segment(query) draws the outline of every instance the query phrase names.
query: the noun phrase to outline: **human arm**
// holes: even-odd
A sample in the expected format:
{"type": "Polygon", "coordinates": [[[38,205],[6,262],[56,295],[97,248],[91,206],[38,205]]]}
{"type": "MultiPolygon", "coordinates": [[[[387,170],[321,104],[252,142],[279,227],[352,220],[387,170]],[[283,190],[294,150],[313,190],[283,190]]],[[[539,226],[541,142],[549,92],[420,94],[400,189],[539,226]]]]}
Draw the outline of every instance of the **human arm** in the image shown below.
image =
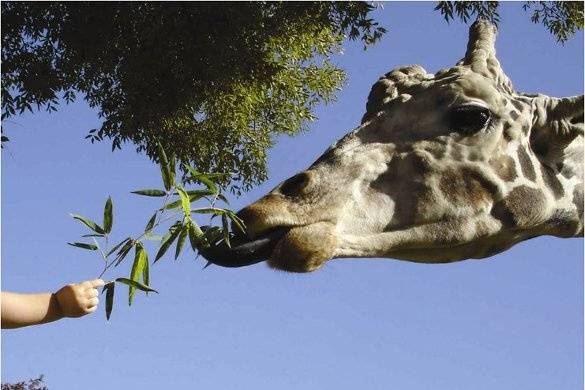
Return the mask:
{"type": "Polygon", "coordinates": [[[80,317],[95,311],[99,302],[97,288],[104,285],[103,279],[90,280],[77,284],[70,284],[63,287],[55,293],[24,294],[1,292],[1,328],[15,328],[46,323],[58,320],[65,317],[80,317]]]}

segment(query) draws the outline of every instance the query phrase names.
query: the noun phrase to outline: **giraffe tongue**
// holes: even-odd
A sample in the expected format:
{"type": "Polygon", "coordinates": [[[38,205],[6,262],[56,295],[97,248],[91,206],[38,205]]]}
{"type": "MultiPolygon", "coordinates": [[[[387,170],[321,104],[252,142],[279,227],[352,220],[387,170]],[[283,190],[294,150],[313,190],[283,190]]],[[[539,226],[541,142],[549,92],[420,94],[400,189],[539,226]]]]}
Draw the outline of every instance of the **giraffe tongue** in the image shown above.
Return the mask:
{"type": "Polygon", "coordinates": [[[230,247],[223,241],[214,246],[206,249],[200,250],[200,254],[211,263],[223,267],[240,267],[255,264],[263,261],[269,258],[276,244],[284,235],[289,230],[285,228],[280,228],[271,231],[255,240],[250,241],[241,237],[233,239],[230,247]]]}

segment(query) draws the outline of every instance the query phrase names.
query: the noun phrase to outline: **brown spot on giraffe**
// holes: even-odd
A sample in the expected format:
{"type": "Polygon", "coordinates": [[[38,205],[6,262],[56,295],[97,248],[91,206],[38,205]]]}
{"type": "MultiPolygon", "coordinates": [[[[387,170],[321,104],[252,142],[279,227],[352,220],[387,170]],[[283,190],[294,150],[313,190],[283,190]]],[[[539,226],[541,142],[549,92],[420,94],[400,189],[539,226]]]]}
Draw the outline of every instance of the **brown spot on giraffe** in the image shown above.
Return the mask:
{"type": "Polygon", "coordinates": [[[503,223],[504,226],[511,227],[526,227],[535,225],[543,221],[545,216],[546,202],[546,197],[540,190],[525,186],[518,186],[511,191],[502,201],[496,203],[492,210],[492,215],[503,223]]]}
{"type": "Polygon", "coordinates": [[[447,200],[457,206],[482,206],[491,200],[492,194],[483,184],[476,173],[472,170],[468,169],[464,169],[459,171],[449,170],[443,173],[439,183],[439,187],[447,200]]]}
{"type": "Polygon", "coordinates": [[[490,160],[489,163],[496,173],[502,180],[507,181],[513,181],[517,177],[514,160],[510,156],[502,154],[495,158],[490,160]]]}
{"type": "Polygon", "coordinates": [[[520,146],[518,149],[518,157],[521,168],[522,174],[529,180],[534,182],[536,179],[536,174],[531,160],[524,147],[520,146]]]}

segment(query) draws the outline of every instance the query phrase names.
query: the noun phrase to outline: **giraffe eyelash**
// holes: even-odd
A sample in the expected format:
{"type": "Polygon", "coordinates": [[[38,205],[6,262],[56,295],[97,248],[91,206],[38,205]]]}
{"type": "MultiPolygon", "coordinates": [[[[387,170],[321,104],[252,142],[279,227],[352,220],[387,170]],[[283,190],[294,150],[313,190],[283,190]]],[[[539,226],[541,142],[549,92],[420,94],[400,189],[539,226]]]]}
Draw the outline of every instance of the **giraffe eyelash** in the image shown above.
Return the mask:
{"type": "Polygon", "coordinates": [[[468,105],[461,105],[450,110],[447,115],[447,123],[450,130],[463,134],[472,134],[487,127],[491,119],[492,115],[489,109],[485,107],[473,104],[468,105]]]}

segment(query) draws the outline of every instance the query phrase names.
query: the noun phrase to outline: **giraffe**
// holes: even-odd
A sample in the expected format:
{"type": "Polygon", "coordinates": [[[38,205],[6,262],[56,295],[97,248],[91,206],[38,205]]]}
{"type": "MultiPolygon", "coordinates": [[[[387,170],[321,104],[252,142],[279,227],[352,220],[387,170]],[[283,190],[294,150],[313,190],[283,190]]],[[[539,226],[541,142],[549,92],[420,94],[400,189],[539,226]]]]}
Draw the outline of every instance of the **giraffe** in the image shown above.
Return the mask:
{"type": "Polygon", "coordinates": [[[562,237],[583,236],[583,96],[557,98],[516,92],[497,59],[495,49],[496,27],[480,19],[471,26],[465,57],[452,67],[430,75],[419,65],[399,67],[382,76],[372,87],[361,124],[331,147],[306,170],[287,179],[263,197],[239,212],[247,227],[248,238],[241,238],[243,249],[217,250],[210,260],[224,266],[241,266],[267,259],[270,267],[291,272],[311,272],[334,258],[388,258],[427,263],[445,263],[473,258],[485,258],[501,252],[524,240],[543,235],[562,237]]]}

